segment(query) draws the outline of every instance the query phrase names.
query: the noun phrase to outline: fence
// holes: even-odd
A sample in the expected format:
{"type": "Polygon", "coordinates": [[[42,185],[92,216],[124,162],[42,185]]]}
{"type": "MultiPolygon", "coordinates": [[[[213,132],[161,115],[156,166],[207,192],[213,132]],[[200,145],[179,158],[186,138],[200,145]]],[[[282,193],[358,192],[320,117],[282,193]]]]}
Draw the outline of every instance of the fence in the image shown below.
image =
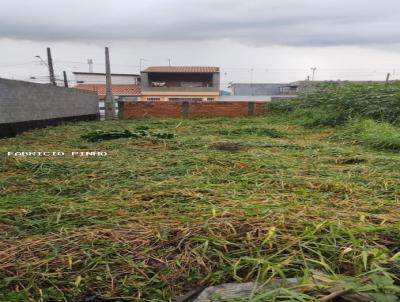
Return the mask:
{"type": "Polygon", "coordinates": [[[0,138],[5,137],[10,137],[27,130],[53,125],[57,125],[66,121],[89,120],[98,119],[99,111],[97,96],[95,92],[79,90],[71,88],[58,87],[48,84],[41,84],[12,80],[0,78],[0,138]]]}
{"type": "Polygon", "coordinates": [[[208,117],[239,117],[256,115],[265,112],[266,102],[253,102],[231,101],[221,102],[217,101],[213,102],[206,102],[170,101],[143,101],[131,102],[121,101],[119,104],[119,117],[123,119],[144,118],[148,117],[171,118],[185,118],[208,117]]]}

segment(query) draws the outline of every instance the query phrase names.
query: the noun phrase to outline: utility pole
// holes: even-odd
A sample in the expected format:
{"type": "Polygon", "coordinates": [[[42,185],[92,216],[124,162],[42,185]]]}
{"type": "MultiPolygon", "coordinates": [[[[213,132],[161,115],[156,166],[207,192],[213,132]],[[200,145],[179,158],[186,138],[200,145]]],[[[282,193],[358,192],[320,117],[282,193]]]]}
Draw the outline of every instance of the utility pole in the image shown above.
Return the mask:
{"type": "Polygon", "coordinates": [[[66,71],[63,71],[64,86],[68,88],[68,81],[66,71]]]}
{"type": "Polygon", "coordinates": [[[115,105],[112,93],[111,71],[110,68],[109,49],[107,48],[109,47],[105,47],[105,54],[106,74],[106,89],[105,110],[105,119],[107,120],[111,119],[115,119],[116,115],[115,110],[115,105]]]}
{"type": "Polygon", "coordinates": [[[317,69],[317,67],[313,67],[309,69],[313,70],[312,71],[312,81],[314,81],[315,76],[315,72],[317,69]]]}
{"type": "Polygon", "coordinates": [[[168,58],[168,61],[170,67],[171,65],[171,58],[168,58]]]}
{"type": "Polygon", "coordinates": [[[92,59],[88,59],[87,62],[89,66],[89,72],[92,73],[93,73],[93,60],[92,59]]]}
{"type": "Polygon", "coordinates": [[[250,71],[250,83],[251,93],[252,97],[254,95],[253,82],[253,76],[254,68],[251,68],[250,71]]]}
{"type": "Polygon", "coordinates": [[[48,69],[49,68],[50,83],[56,86],[57,84],[55,78],[53,66],[52,56],[51,55],[51,51],[49,47],[47,49],[48,69]]]}
{"type": "Polygon", "coordinates": [[[392,74],[388,73],[387,74],[386,79],[386,83],[388,83],[390,78],[390,75],[392,74]]]}

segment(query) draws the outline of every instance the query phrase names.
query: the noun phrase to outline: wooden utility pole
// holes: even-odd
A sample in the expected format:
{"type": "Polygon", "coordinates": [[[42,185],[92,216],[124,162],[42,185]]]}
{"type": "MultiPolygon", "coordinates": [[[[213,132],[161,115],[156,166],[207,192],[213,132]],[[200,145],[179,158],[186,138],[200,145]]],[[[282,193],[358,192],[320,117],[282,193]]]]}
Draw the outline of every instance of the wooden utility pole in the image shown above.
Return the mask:
{"type": "Polygon", "coordinates": [[[317,67],[313,67],[309,68],[312,70],[312,81],[314,81],[315,75],[315,73],[317,69],[317,67]]]}
{"type": "Polygon", "coordinates": [[[57,84],[55,78],[53,66],[52,56],[51,55],[51,51],[49,47],[47,49],[48,68],[49,69],[50,83],[56,86],[57,84]]]}
{"type": "Polygon", "coordinates": [[[109,51],[108,47],[105,47],[105,54],[106,74],[106,88],[105,109],[105,119],[114,119],[116,118],[115,105],[112,93],[112,88],[111,73],[110,66],[109,51]]]}
{"type": "Polygon", "coordinates": [[[66,71],[63,71],[64,86],[67,87],[68,87],[68,81],[66,71]]]}
{"type": "Polygon", "coordinates": [[[389,82],[390,76],[392,74],[388,73],[387,72],[386,80],[387,84],[389,82]]]}

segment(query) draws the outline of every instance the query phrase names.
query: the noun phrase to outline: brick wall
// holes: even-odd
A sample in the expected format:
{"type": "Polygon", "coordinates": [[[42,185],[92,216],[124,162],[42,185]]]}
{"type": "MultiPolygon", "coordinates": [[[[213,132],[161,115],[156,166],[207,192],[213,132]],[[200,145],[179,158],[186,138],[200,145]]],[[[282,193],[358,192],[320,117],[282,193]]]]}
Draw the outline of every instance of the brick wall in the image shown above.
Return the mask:
{"type": "Polygon", "coordinates": [[[266,103],[264,102],[239,102],[235,101],[219,102],[201,102],[171,101],[167,102],[163,101],[149,101],[127,102],[121,101],[123,102],[119,102],[119,108],[120,118],[126,119],[150,117],[171,118],[179,118],[186,117],[190,118],[201,117],[216,117],[220,116],[225,117],[239,117],[259,114],[264,112],[266,103]]]}

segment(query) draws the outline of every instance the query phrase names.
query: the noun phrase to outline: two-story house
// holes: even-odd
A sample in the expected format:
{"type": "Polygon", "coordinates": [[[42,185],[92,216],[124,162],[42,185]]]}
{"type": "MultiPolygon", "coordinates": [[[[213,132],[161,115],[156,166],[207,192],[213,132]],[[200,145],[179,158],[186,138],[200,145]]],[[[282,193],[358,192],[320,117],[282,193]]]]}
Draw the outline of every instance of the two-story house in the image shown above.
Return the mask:
{"type": "Polygon", "coordinates": [[[220,79],[219,67],[171,66],[153,66],[141,71],[141,101],[216,101],[219,99],[220,79]]]}

